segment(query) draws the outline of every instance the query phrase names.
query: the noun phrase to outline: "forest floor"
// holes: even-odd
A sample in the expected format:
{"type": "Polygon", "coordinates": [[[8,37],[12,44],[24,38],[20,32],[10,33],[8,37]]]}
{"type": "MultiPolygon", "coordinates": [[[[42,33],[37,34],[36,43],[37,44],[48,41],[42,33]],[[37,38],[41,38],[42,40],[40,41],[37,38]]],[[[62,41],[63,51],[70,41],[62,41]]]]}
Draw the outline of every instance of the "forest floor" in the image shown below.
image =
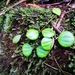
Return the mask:
{"type": "MultiPolygon", "coordinates": [[[[71,47],[66,48],[61,46],[60,46],[57,40],[59,35],[60,34],[64,31],[70,31],[74,36],[75,38],[75,2],[72,0],[55,0],[51,1],[47,0],[35,0],[31,1],[27,0],[28,1],[22,0],[13,0],[15,1],[9,0],[1,0],[0,3],[1,7],[0,5],[0,75],[75,75],[75,40],[74,43],[71,47]],[[41,33],[45,28],[52,28],[55,33],[54,39],[53,46],[49,51],[46,57],[44,58],[39,58],[36,53],[36,47],[40,45],[41,40],[43,37],[41,33]],[[26,37],[26,33],[28,29],[32,29],[31,28],[35,29],[39,31],[39,38],[35,40],[30,40],[26,37]],[[34,48],[32,54],[28,57],[24,56],[22,52],[22,47],[24,43],[30,43],[33,48],[34,48]],[[15,44],[12,42],[13,38],[15,35],[21,35],[21,37],[18,43],[16,44],[15,44]],[[56,14],[52,12],[53,7],[54,8],[59,8],[61,11],[61,14],[59,15],[56,14]]],[[[56,11],[59,13],[60,13],[60,12],[56,11]]]]}

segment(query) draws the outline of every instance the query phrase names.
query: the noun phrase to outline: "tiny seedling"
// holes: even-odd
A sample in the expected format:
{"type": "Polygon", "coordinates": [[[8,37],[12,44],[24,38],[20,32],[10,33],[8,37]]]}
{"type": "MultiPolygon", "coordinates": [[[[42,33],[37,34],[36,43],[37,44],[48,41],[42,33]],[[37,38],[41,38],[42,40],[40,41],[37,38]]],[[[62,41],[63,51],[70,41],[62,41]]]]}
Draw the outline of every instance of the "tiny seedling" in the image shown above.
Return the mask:
{"type": "Polygon", "coordinates": [[[22,46],[22,51],[23,55],[28,57],[29,56],[31,55],[33,49],[30,44],[26,43],[22,46]]]}
{"type": "Polygon", "coordinates": [[[53,40],[50,38],[43,38],[41,41],[41,46],[42,46],[44,50],[49,50],[47,51],[51,50],[52,46],[53,48],[53,40]]]}
{"type": "Polygon", "coordinates": [[[62,11],[58,8],[52,8],[52,12],[57,15],[60,16],[61,12],[62,11]]]}
{"type": "Polygon", "coordinates": [[[48,37],[52,37],[56,34],[55,33],[52,29],[48,28],[46,28],[42,31],[42,35],[45,37],[50,38],[48,37]]]}
{"type": "Polygon", "coordinates": [[[63,33],[62,31],[58,37],[58,40],[59,44],[63,47],[69,47],[73,45],[74,43],[74,35],[69,31],[63,31],[63,33]]]}
{"type": "Polygon", "coordinates": [[[26,34],[26,37],[30,39],[31,40],[36,40],[38,38],[39,34],[38,30],[34,29],[29,29],[26,34]]]}
{"type": "Polygon", "coordinates": [[[16,44],[20,41],[21,35],[15,35],[13,39],[12,40],[13,43],[16,44]]]}
{"type": "Polygon", "coordinates": [[[36,53],[39,58],[45,58],[47,55],[49,51],[44,50],[42,47],[43,46],[38,46],[36,49],[36,53]]]}

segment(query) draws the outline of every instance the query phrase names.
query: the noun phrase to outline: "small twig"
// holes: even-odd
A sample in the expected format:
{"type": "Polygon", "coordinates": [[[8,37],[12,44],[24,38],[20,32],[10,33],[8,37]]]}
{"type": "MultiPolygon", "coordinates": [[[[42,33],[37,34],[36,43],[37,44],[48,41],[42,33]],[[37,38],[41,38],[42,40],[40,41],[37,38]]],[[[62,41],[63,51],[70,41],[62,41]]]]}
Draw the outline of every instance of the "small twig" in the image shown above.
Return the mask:
{"type": "Polygon", "coordinates": [[[41,32],[52,20],[53,19],[56,17],[54,15],[47,23],[40,31],[41,32]]]}
{"type": "Polygon", "coordinates": [[[68,75],[72,75],[72,74],[63,70],[62,69],[58,63],[55,57],[54,58],[54,59],[58,67],[62,72],[64,75],[68,75]],[[65,73],[66,73],[67,74],[65,74],[65,73]]]}
{"type": "Polygon", "coordinates": [[[44,4],[40,5],[40,6],[44,5],[42,6],[50,6],[59,5],[65,1],[61,1],[56,3],[50,4],[44,4]]]}
{"type": "Polygon", "coordinates": [[[66,13],[65,9],[60,16],[60,17],[57,22],[56,25],[57,28],[59,28],[61,24],[62,20],[64,17],[66,13]]]}
{"type": "MultiPolygon", "coordinates": [[[[60,68],[59,69],[52,66],[46,63],[44,63],[45,65],[57,71],[61,68],[56,59],[54,57],[54,59],[56,63],[57,65],[58,63],[57,67],[59,65],[60,68]]],[[[72,74],[62,70],[63,69],[61,69],[64,73],[65,75],[68,74],[66,75],[72,75],[72,74]],[[66,74],[65,74],[65,73],[66,73],[66,74]]]]}
{"type": "Polygon", "coordinates": [[[34,4],[36,3],[31,4],[29,3],[28,5],[36,8],[40,8],[42,6],[49,6],[58,5],[64,2],[65,1],[59,1],[61,2],[50,4],[34,4]]]}
{"type": "Polygon", "coordinates": [[[11,9],[12,8],[16,6],[25,1],[27,0],[21,0],[17,2],[9,7],[5,10],[4,9],[1,13],[0,11],[0,15],[4,14],[5,13],[11,9]]]}
{"type": "Polygon", "coordinates": [[[58,33],[62,33],[61,32],[53,23],[52,26],[58,33]]]}
{"type": "Polygon", "coordinates": [[[34,3],[32,4],[30,3],[26,5],[31,6],[37,8],[41,8],[43,6],[47,6],[58,5],[64,2],[62,1],[58,3],[48,4],[36,4],[34,3]]]}
{"type": "Polygon", "coordinates": [[[30,4],[30,3],[26,5],[31,6],[35,8],[39,8],[37,9],[41,8],[40,5],[34,4],[36,3],[30,4]]]}
{"type": "Polygon", "coordinates": [[[7,6],[9,4],[10,0],[7,0],[6,5],[7,6]]]}
{"type": "MultiPolygon", "coordinates": [[[[42,31],[52,20],[53,19],[56,17],[54,15],[47,23],[40,31],[41,33],[42,31]]],[[[61,31],[53,24],[51,24],[54,29],[59,33],[61,33],[61,31]]]]}
{"type": "Polygon", "coordinates": [[[69,3],[67,4],[67,8],[68,7],[75,9],[75,2],[71,4],[69,3]]]}
{"type": "Polygon", "coordinates": [[[64,2],[65,1],[61,1],[57,3],[50,4],[51,6],[54,5],[58,5],[64,2]]]}
{"type": "Polygon", "coordinates": [[[55,61],[58,67],[64,75],[66,75],[58,63],[55,57],[54,56],[54,61],[55,61]]]}
{"type": "Polygon", "coordinates": [[[44,64],[51,68],[55,70],[59,70],[58,69],[46,63],[44,64]]]}

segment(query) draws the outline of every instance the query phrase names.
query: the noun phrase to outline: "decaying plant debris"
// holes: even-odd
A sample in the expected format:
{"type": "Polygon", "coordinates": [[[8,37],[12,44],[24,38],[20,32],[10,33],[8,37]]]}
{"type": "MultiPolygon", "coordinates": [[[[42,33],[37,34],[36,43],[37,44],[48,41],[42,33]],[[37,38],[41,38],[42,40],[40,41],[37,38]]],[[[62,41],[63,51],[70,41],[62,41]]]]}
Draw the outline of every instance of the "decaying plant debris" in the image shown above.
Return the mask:
{"type": "MultiPolygon", "coordinates": [[[[48,5],[41,5],[32,4],[28,4],[26,5],[22,5],[16,6],[8,11],[2,15],[0,17],[0,74],[3,75],[74,75],[75,73],[75,50],[75,42],[74,45],[72,47],[68,48],[64,48],[59,45],[57,41],[58,36],[63,30],[67,30],[71,31],[75,36],[75,16],[74,18],[75,13],[74,9],[70,8],[64,9],[64,7],[62,7],[63,8],[62,13],[60,17],[52,13],[50,6],[52,7],[55,7],[53,6],[49,5],[49,8],[48,5]],[[48,27],[53,28],[56,34],[54,38],[55,40],[54,46],[49,53],[46,58],[42,59],[38,58],[35,52],[35,48],[40,44],[40,41],[42,37],[41,32],[40,34],[40,36],[37,40],[31,41],[24,35],[26,35],[26,31],[30,28],[32,28],[37,29],[40,33],[45,27],[48,27]],[[27,57],[23,56],[22,51],[22,45],[26,42],[30,42],[30,43],[34,48],[32,55],[29,57],[27,57]],[[12,39],[16,34],[20,34],[21,36],[21,38],[17,45],[12,43],[12,39]],[[35,8],[36,7],[38,8],[35,8]],[[44,8],[41,8],[42,7],[44,8]]],[[[60,9],[61,9],[61,6],[59,4],[60,9]]],[[[1,11],[4,10],[3,8],[1,11]]]]}

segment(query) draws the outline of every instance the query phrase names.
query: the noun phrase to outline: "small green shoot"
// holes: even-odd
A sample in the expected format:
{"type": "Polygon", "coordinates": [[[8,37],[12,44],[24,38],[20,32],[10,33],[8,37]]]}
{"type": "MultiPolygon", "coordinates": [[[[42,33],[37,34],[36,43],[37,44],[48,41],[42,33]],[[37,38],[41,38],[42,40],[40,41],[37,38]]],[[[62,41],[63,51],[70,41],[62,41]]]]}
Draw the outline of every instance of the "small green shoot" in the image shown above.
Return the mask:
{"type": "Polygon", "coordinates": [[[52,8],[52,12],[57,15],[60,16],[61,12],[60,8],[52,8]]]}
{"type": "Polygon", "coordinates": [[[13,39],[12,40],[13,43],[16,44],[20,41],[21,35],[15,35],[13,39]]]}

